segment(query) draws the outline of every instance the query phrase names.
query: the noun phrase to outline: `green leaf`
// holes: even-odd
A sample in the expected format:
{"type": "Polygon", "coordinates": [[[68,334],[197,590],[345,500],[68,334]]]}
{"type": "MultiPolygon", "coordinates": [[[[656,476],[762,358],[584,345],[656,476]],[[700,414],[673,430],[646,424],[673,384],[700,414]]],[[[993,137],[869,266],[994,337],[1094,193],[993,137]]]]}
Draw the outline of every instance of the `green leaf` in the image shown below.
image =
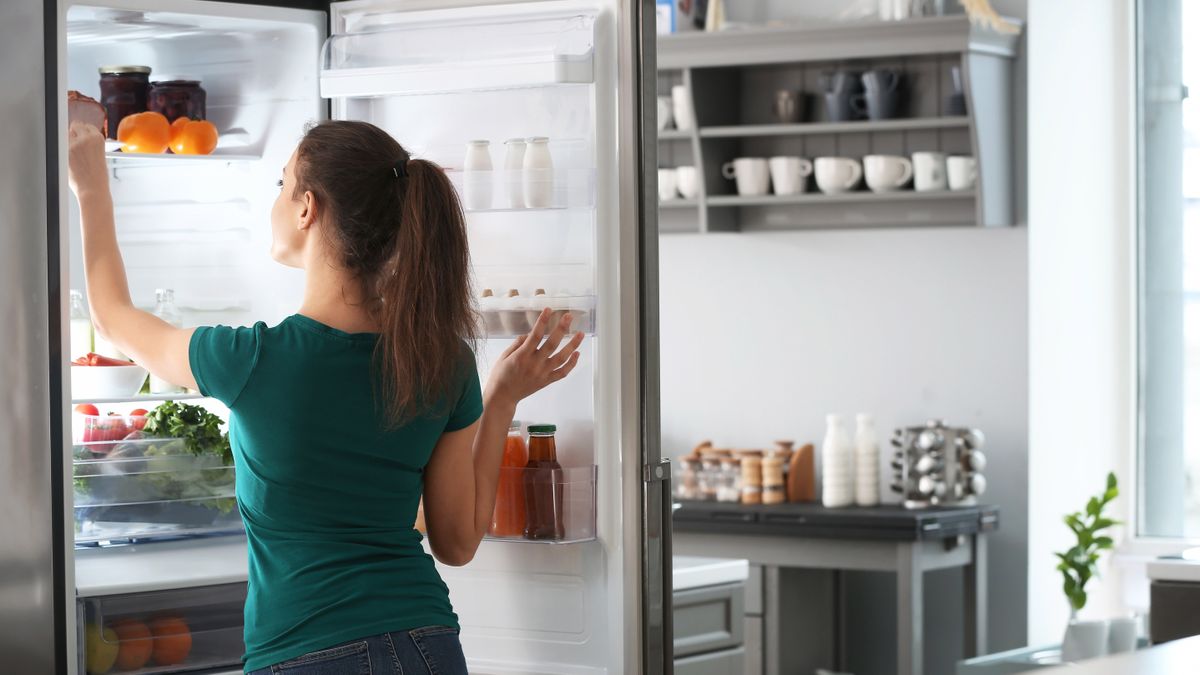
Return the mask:
{"type": "Polygon", "coordinates": [[[1109,472],[1107,476],[1106,486],[1107,490],[1116,490],[1117,486],[1117,479],[1114,472],[1109,472]]]}
{"type": "Polygon", "coordinates": [[[1098,516],[1101,509],[1101,503],[1095,496],[1089,499],[1086,507],[1086,511],[1089,516],[1098,516]]]}
{"type": "Polygon", "coordinates": [[[1101,549],[1111,549],[1114,544],[1113,538],[1106,536],[1100,536],[1095,539],[1094,542],[1097,547],[1101,549]]]}
{"type": "Polygon", "coordinates": [[[1084,526],[1080,519],[1078,514],[1070,514],[1064,517],[1064,521],[1073,532],[1078,533],[1084,529],[1084,526]]]}
{"type": "Polygon", "coordinates": [[[1096,531],[1113,526],[1118,524],[1118,521],[1107,518],[1097,518],[1093,524],[1092,531],[1096,531]]]}
{"type": "Polygon", "coordinates": [[[1117,488],[1109,488],[1104,494],[1103,500],[1106,504],[1116,498],[1119,494],[1117,488]]]}

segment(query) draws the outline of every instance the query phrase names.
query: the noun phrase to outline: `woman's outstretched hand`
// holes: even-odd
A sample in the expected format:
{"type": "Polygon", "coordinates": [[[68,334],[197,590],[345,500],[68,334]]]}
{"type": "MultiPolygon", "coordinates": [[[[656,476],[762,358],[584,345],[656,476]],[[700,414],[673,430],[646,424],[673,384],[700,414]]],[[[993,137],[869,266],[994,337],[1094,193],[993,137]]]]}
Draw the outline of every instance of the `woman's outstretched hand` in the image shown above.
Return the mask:
{"type": "Polygon", "coordinates": [[[575,368],[579,359],[578,349],[584,337],[583,332],[577,332],[563,345],[563,341],[572,321],[570,314],[565,315],[546,333],[552,312],[548,309],[543,309],[530,333],[517,338],[504,352],[493,367],[484,395],[485,402],[516,406],[519,401],[564,378],[575,368]]]}
{"type": "Polygon", "coordinates": [[[108,180],[106,162],[104,155],[104,137],[95,126],[79,122],[70,124],[68,142],[68,172],[69,186],[78,199],[93,194],[102,194],[108,192],[108,180]]]}

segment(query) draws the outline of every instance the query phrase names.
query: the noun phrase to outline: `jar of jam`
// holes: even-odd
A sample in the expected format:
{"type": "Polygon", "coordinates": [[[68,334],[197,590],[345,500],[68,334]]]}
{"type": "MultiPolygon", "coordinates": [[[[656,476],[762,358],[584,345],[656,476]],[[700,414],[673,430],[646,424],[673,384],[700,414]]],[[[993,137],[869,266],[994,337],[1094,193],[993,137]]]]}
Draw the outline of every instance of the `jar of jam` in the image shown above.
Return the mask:
{"type": "Polygon", "coordinates": [[[163,114],[170,123],[181,117],[185,117],[192,120],[206,120],[206,93],[198,80],[186,79],[171,79],[169,80],[155,81],[150,88],[148,110],[163,114]]]}
{"type": "Polygon", "coordinates": [[[108,139],[116,139],[120,122],[126,116],[147,111],[148,102],[150,66],[124,65],[122,66],[103,66],[99,68],[100,80],[99,84],[101,93],[100,102],[105,109],[107,117],[107,127],[106,131],[108,139]]]}

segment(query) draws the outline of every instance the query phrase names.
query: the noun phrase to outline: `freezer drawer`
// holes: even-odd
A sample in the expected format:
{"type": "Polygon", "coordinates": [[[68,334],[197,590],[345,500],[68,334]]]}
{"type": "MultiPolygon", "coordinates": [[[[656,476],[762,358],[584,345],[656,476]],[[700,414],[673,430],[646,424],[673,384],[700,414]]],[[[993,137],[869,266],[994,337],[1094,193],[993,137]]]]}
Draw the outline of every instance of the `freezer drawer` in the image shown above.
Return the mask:
{"type": "Polygon", "coordinates": [[[246,595],[246,584],[238,583],[215,586],[88,598],[79,600],[80,672],[116,672],[140,674],[185,672],[237,667],[244,652],[243,633],[243,611],[246,595]]]}

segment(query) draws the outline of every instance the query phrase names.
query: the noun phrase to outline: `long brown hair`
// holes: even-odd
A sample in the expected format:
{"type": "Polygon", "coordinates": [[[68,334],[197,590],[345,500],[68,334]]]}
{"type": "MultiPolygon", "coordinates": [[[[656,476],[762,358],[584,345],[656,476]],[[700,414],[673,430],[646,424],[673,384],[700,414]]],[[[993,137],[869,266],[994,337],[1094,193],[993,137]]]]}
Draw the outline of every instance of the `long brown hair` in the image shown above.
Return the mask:
{"type": "Polygon", "coordinates": [[[375,356],[379,369],[380,408],[392,426],[422,415],[443,413],[454,403],[466,369],[475,367],[468,355],[479,331],[470,290],[468,243],[463,212],[456,192],[442,169],[430,161],[411,158],[409,152],[386,132],[368,123],[356,121],[324,121],[309,128],[298,147],[295,167],[297,196],[312,190],[323,211],[321,225],[342,265],[362,283],[363,297],[370,299],[370,310],[382,329],[375,356]]]}

